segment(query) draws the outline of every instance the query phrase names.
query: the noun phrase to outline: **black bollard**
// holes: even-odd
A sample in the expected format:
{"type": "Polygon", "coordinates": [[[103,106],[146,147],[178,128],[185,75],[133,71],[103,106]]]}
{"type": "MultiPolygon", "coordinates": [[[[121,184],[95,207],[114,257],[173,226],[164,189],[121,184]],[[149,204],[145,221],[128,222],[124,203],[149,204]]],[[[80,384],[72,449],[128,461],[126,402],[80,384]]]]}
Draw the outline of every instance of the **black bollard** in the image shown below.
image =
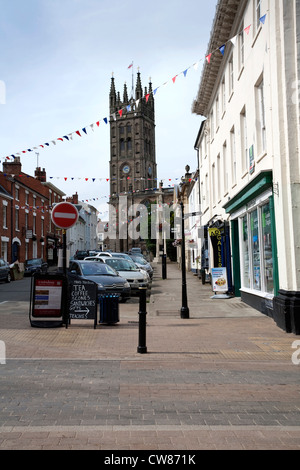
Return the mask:
{"type": "Polygon", "coordinates": [[[168,255],[164,254],[162,256],[162,278],[164,281],[167,277],[167,256],[168,255]]]}
{"type": "Polygon", "coordinates": [[[139,304],[139,344],[137,350],[138,353],[142,354],[147,353],[146,340],[146,313],[147,315],[146,308],[146,300],[147,288],[145,287],[140,287],[139,290],[140,299],[139,304]]]}

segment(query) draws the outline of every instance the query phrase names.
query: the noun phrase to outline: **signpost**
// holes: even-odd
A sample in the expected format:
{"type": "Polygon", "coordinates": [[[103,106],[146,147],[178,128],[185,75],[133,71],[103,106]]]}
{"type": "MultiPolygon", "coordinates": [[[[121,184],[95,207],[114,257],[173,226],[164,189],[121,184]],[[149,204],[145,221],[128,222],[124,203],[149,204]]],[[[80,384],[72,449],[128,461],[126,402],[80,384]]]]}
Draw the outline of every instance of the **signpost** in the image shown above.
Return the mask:
{"type": "Polygon", "coordinates": [[[63,229],[63,272],[66,276],[66,229],[70,228],[75,225],[78,220],[79,214],[77,209],[75,205],[71,203],[65,202],[57,203],[52,210],[51,217],[53,223],[59,228],[63,229]]]}

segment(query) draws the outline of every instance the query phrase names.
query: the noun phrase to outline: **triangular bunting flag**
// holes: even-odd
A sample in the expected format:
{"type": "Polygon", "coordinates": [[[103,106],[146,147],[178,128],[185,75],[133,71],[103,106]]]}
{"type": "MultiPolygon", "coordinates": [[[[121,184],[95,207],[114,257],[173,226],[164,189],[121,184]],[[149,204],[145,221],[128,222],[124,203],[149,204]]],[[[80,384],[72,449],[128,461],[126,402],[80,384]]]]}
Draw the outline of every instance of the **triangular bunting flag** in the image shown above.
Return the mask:
{"type": "Polygon", "coordinates": [[[183,71],[184,77],[186,77],[188,69],[187,69],[183,71]]]}
{"type": "Polygon", "coordinates": [[[108,123],[108,121],[106,117],[103,119],[106,124],[108,123]]]}
{"type": "Polygon", "coordinates": [[[248,36],[251,26],[250,24],[249,26],[244,29],[244,30],[248,36]]]}
{"type": "Polygon", "coordinates": [[[175,83],[177,76],[176,74],[172,79],[173,83],[175,83]]]}
{"type": "Polygon", "coordinates": [[[211,59],[212,53],[211,53],[207,55],[206,58],[207,62],[210,63],[211,59]]]}
{"type": "Polygon", "coordinates": [[[100,125],[100,121],[97,121],[96,124],[99,128],[100,125]]]}
{"type": "Polygon", "coordinates": [[[194,64],[193,65],[194,69],[197,70],[198,69],[199,61],[194,64]]]}
{"type": "Polygon", "coordinates": [[[225,44],[220,47],[219,48],[219,49],[223,56],[224,54],[225,48],[225,44]]]}
{"type": "Polygon", "coordinates": [[[81,137],[81,135],[79,131],[75,131],[77,132],[75,133],[81,137]]]}
{"type": "Polygon", "coordinates": [[[123,109],[122,109],[118,111],[120,117],[122,117],[123,111],[123,109]]]}
{"type": "Polygon", "coordinates": [[[263,24],[265,24],[266,14],[264,15],[260,18],[260,22],[263,24]]]}
{"type": "Polygon", "coordinates": [[[148,102],[150,94],[149,93],[145,95],[146,103],[148,102]]]}
{"type": "Polygon", "coordinates": [[[86,134],[87,134],[86,129],[87,128],[83,128],[82,131],[86,134]]]}
{"type": "Polygon", "coordinates": [[[237,34],[235,37],[231,38],[231,41],[234,46],[235,46],[237,37],[237,34]]]}

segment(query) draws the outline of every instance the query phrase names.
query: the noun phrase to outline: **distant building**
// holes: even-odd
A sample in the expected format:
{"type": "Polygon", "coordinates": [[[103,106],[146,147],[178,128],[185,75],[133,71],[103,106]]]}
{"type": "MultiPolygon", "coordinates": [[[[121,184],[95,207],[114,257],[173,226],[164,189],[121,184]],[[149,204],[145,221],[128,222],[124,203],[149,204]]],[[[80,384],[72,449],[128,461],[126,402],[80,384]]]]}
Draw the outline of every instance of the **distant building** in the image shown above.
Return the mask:
{"type": "MultiPolygon", "coordinates": [[[[150,207],[151,203],[156,203],[158,196],[158,188],[155,137],[155,106],[151,80],[143,92],[140,73],[138,71],[135,90],[132,89],[131,96],[129,96],[126,84],[124,86],[123,97],[121,101],[120,92],[116,92],[114,76],[112,77],[109,97],[110,111],[110,210],[108,231],[109,241],[109,248],[113,251],[128,251],[133,245],[145,249],[145,240],[139,236],[129,236],[128,225],[138,213],[136,205],[141,204],[145,207],[150,207]]],[[[172,192],[163,188],[163,203],[170,203],[172,199],[172,192]]]]}

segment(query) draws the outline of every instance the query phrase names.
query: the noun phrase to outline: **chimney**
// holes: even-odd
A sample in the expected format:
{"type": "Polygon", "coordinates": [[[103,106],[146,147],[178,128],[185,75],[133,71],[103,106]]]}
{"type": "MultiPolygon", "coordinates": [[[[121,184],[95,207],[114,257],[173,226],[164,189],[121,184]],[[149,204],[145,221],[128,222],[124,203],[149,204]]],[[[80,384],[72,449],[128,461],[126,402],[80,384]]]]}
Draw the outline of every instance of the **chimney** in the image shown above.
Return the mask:
{"type": "Polygon", "coordinates": [[[41,171],[41,168],[39,167],[37,167],[35,171],[35,178],[38,180],[42,182],[46,182],[46,172],[44,167],[41,171]]]}
{"type": "Polygon", "coordinates": [[[69,202],[73,204],[77,204],[78,206],[78,196],[77,191],[75,194],[70,197],[68,197],[66,198],[66,202],[69,202]]]}
{"type": "Polygon", "coordinates": [[[20,161],[20,157],[15,157],[13,161],[11,162],[4,162],[3,165],[3,173],[11,175],[15,175],[17,176],[21,173],[22,169],[22,165],[20,161]]]}

